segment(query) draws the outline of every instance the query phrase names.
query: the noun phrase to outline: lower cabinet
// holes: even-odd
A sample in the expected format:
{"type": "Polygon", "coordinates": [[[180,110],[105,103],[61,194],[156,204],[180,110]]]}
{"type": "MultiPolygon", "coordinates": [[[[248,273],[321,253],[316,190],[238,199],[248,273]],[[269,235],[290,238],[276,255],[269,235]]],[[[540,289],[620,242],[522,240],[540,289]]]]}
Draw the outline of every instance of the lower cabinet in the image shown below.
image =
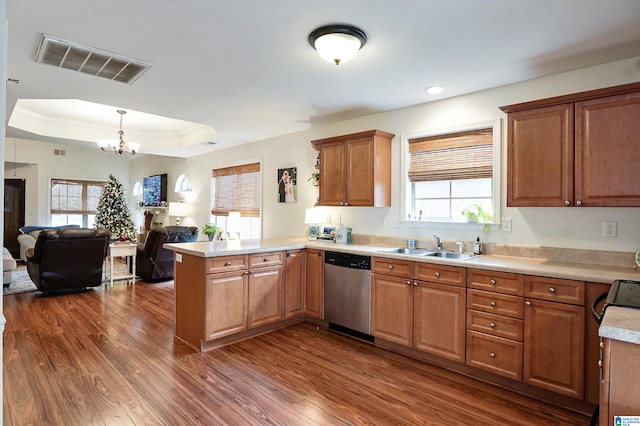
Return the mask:
{"type": "Polygon", "coordinates": [[[243,272],[231,272],[207,275],[206,279],[205,324],[204,340],[212,340],[247,330],[248,275],[243,272]]]}
{"type": "Polygon", "coordinates": [[[284,283],[282,267],[266,267],[262,268],[253,269],[249,271],[248,292],[248,328],[254,328],[280,321],[284,319],[283,286],[284,283]]]}
{"type": "Polygon", "coordinates": [[[303,315],[304,307],[305,250],[291,250],[286,252],[285,257],[285,318],[291,318],[303,315]]]}
{"type": "Polygon", "coordinates": [[[465,289],[464,285],[465,269],[454,267],[379,258],[374,258],[372,265],[372,333],[375,337],[458,362],[465,362],[465,340],[464,336],[465,324],[465,289]]]}
{"type": "Polygon", "coordinates": [[[305,316],[308,317],[322,320],[324,317],[324,260],[323,251],[312,249],[306,249],[305,262],[306,266],[305,271],[304,311],[305,316]]]}
{"type": "Polygon", "coordinates": [[[603,343],[602,378],[600,401],[600,425],[613,425],[614,416],[637,416],[640,412],[640,385],[638,380],[630,380],[629,378],[637,378],[640,374],[640,366],[638,362],[640,358],[640,345],[619,340],[604,338],[603,343]]]}

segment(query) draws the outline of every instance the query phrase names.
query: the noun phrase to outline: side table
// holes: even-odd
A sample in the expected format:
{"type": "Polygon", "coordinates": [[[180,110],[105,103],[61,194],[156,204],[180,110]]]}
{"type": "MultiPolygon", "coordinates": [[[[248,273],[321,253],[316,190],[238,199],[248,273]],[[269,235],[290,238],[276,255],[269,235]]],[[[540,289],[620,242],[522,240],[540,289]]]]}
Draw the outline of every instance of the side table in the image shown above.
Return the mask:
{"type": "Polygon", "coordinates": [[[127,244],[109,244],[109,251],[106,259],[107,263],[107,268],[105,268],[105,273],[108,273],[109,277],[105,279],[105,284],[107,279],[110,281],[110,286],[113,287],[113,281],[116,280],[131,279],[133,284],[135,284],[136,274],[136,261],[137,245],[131,243],[127,244]],[[126,257],[127,271],[129,270],[129,262],[132,262],[132,274],[128,274],[114,277],[114,258],[123,256],[126,257]]]}

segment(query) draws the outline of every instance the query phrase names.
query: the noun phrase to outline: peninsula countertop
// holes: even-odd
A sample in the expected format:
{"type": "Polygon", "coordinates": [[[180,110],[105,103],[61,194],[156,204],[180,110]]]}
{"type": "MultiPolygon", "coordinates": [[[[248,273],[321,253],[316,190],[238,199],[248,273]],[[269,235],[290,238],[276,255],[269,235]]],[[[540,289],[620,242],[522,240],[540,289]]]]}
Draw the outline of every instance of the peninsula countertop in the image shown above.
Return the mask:
{"type": "Polygon", "coordinates": [[[305,238],[285,237],[248,240],[203,241],[199,242],[175,243],[168,243],[163,246],[173,251],[200,257],[210,257],[249,254],[278,250],[292,250],[308,248],[390,258],[496,271],[574,280],[596,282],[610,284],[617,279],[640,280],[640,273],[631,267],[611,266],[588,263],[572,263],[557,261],[550,259],[530,258],[510,256],[482,255],[465,260],[445,259],[426,256],[400,254],[396,253],[385,253],[384,250],[392,248],[388,246],[345,244],[320,241],[310,241],[305,238]]]}

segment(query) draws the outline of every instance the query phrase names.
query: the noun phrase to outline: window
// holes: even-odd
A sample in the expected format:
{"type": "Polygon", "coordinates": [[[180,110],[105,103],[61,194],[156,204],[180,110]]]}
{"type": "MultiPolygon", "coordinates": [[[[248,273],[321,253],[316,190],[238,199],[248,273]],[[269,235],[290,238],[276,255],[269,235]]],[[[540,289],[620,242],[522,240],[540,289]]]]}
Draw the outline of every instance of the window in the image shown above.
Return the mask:
{"type": "Polygon", "coordinates": [[[227,230],[227,221],[230,212],[239,212],[241,216],[241,225],[240,238],[260,238],[261,232],[260,207],[261,200],[260,187],[260,163],[253,163],[244,165],[222,168],[213,170],[211,184],[212,208],[211,212],[213,224],[227,230]]]}
{"type": "Polygon", "coordinates": [[[180,175],[176,181],[175,187],[174,188],[174,192],[190,192],[191,190],[189,180],[187,176],[183,174],[181,175],[180,175]]]}
{"type": "Polygon", "coordinates": [[[493,124],[488,123],[477,128],[460,130],[442,134],[411,137],[407,138],[408,169],[406,174],[407,178],[407,197],[405,218],[411,220],[422,220],[442,222],[465,222],[468,218],[462,213],[467,208],[479,209],[494,218],[499,206],[499,184],[498,180],[499,168],[493,166],[498,163],[499,121],[493,124]]]}
{"type": "Polygon", "coordinates": [[[86,181],[63,179],[51,179],[51,201],[50,205],[51,223],[52,226],[70,225],[79,225],[80,227],[91,228],[95,227],[95,217],[97,208],[102,192],[104,186],[104,182],[92,181],[86,181]]]}

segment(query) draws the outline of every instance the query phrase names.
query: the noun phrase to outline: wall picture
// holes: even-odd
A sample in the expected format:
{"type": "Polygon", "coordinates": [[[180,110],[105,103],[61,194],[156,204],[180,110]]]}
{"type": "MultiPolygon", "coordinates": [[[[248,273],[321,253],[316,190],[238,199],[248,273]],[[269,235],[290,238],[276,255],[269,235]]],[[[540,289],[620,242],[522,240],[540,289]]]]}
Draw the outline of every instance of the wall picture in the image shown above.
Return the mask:
{"type": "Polygon", "coordinates": [[[293,167],[289,168],[278,169],[277,176],[278,182],[279,202],[291,203],[295,203],[297,199],[297,167],[293,167]]]}

